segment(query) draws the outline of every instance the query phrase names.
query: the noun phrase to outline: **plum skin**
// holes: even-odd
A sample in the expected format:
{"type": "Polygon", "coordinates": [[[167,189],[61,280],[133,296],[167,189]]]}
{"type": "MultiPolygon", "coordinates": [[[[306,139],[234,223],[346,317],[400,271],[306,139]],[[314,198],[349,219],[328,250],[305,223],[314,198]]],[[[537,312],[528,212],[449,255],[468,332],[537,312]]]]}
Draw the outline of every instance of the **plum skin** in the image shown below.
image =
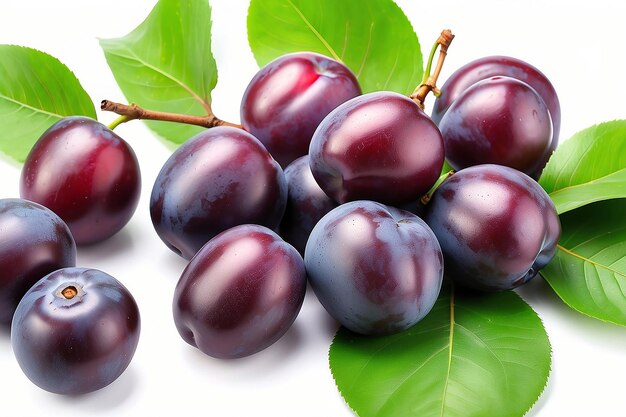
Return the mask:
{"type": "Polygon", "coordinates": [[[515,288],[531,280],[554,256],[561,230],[558,214],[550,198],[537,182],[528,176],[512,168],[493,164],[471,166],[459,171],[443,182],[436,190],[427,206],[425,219],[439,240],[445,258],[446,274],[460,285],[483,291],[501,291],[515,288]]]}
{"type": "Polygon", "coordinates": [[[328,113],[342,103],[361,94],[361,90],[356,78],[350,69],[343,64],[323,55],[311,52],[296,52],[281,56],[270,62],[260,69],[247,86],[242,99],[240,111],[242,127],[259,139],[278,162],[284,167],[297,158],[307,154],[312,135],[320,122],[328,113]]]}
{"type": "Polygon", "coordinates": [[[76,245],[73,237],[67,225],[54,212],[39,204],[27,200],[12,198],[0,199],[0,325],[9,326],[18,303],[27,291],[38,281],[49,273],[61,268],[76,266],[76,245]]]}
{"type": "Polygon", "coordinates": [[[32,382],[44,390],[57,394],[74,395],[89,393],[109,385],[121,375],[131,362],[139,340],[140,330],[140,314],[133,296],[118,280],[99,270],[73,267],[60,269],[42,278],[28,291],[17,307],[11,326],[11,340],[13,351],[21,369],[32,382]]]}
{"type": "Polygon", "coordinates": [[[278,227],[286,206],[287,186],[283,170],[255,137],[243,130],[231,127],[215,127],[200,133],[187,141],[173,153],[163,166],[154,183],[150,199],[150,215],[155,231],[168,248],[188,260],[209,240],[226,229],[241,224],[254,223],[273,229],[278,227]]]}
{"type": "Polygon", "coordinates": [[[305,155],[296,159],[285,168],[285,176],[288,188],[288,195],[286,208],[279,227],[279,233],[281,237],[291,244],[303,255],[307,240],[316,223],[327,213],[337,206],[336,202],[325,194],[315,180],[309,166],[309,156],[305,155]]]}
{"type": "Polygon", "coordinates": [[[208,242],[197,252],[183,272],[176,286],[173,303],[173,314],[176,327],[183,340],[210,356],[222,359],[235,359],[255,354],[275,343],[290,327],[295,320],[303,303],[306,290],[306,275],[301,255],[275,233],[264,226],[246,224],[233,227],[219,234],[208,242]]]}
{"type": "Polygon", "coordinates": [[[78,246],[100,242],[112,236],[124,227],[132,217],[138,205],[141,187],[141,174],[136,155],[127,142],[105,126],[95,120],[80,116],[72,116],[60,120],[43,133],[29,153],[22,169],[20,181],[20,196],[48,207],[63,219],[70,229],[78,246]]]}
{"type": "Polygon", "coordinates": [[[346,203],[332,210],[321,219],[312,231],[306,246],[304,260],[310,284],[321,303],[331,316],[349,330],[366,335],[381,335],[394,333],[407,329],[419,321],[432,309],[441,289],[443,277],[443,256],[435,235],[423,220],[411,213],[375,202],[365,200],[346,203]]]}
{"type": "Polygon", "coordinates": [[[549,147],[542,157],[542,161],[539,165],[540,169],[530,173],[531,178],[538,178],[550,157],[558,145],[561,120],[561,111],[558,96],[555,89],[547,77],[540,70],[528,63],[517,58],[496,55],[483,57],[470,62],[456,70],[446,81],[441,88],[441,94],[435,101],[431,115],[434,122],[439,124],[444,115],[455,100],[468,88],[479,81],[495,76],[505,76],[514,78],[526,83],[534,89],[548,106],[553,127],[553,135],[549,147]]]}
{"type": "Polygon", "coordinates": [[[354,98],[337,107],[321,122],[314,134],[309,149],[311,171],[315,179],[327,195],[339,203],[357,200],[372,200],[391,205],[401,205],[418,199],[430,189],[440,175],[444,160],[444,145],[440,131],[431,119],[409,98],[393,92],[373,92],[354,98]]]}
{"type": "Polygon", "coordinates": [[[458,69],[449,77],[441,88],[441,94],[436,98],[431,117],[438,124],[450,106],[462,92],[477,82],[495,76],[508,76],[524,82],[532,87],[542,98],[549,108],[554,128],[554,135],[553,142],[557,144],[559,135],[561,116],[560,105],[556,91],[545,75],[532,65],[516,58],[504,56],[487,56],[470,62],[458,69]]]}
{"type": "Polygon", "coordinates": [[[519,170],[529,175],[541,171],[545,163],[544,157],[549,150],[553,139],[553,128],[549,109],[541,97],[527,84],[514,78],[502,76],[495,76],[478,82],[468,88],[460,94],[448,109],[439,124],[444,141],[447,159],[451,166],[457,170],[470,166],[489,163],[505,165],[519,170]]]}

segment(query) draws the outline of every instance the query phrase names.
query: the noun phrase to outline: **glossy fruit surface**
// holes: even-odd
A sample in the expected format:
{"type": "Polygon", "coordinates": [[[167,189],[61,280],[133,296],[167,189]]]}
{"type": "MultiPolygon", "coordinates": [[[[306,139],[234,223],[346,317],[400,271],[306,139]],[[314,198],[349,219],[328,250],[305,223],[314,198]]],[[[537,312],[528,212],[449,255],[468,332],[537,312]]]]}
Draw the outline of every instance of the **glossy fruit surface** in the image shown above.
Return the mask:
{"type": "Polygon", "coordinates": [[[68,227],[57,215],[50,210],[36,203],[21,199],[8,198],[0,200],[0,325],[10,325],[15,310],[19,302],[26,292],[38,281],[46,275],[60,268],[75,266],[76,258],[76,245],[68,227]]]}
{"type": "Polygon", "coordinates": [[[309,164],[309,156],[305,155],[293,161],[285,170],[285,175],[288,187],[288,197],[286,209],[279,228],[280,235],[289,243],[293,245],[302,255],[309,236],[314,226],[324,215],[337,206],[336,202],[326,195],[316,182],[311,172],[309,164]]]}
{"type": "Polygon", "coordinates": [[[514,169],[504,166],[487,164],[470,167],[457,172],[439,186],[429,202],[425,219],[439,240],[445,259],[446,275],[463,285],[481,290],[490,291],[512,289],[529,281],[553,258],[560,235],[560,222],[553,203],[543,189],[530,177],[514,169]]]}
{"type": "Polygon", "coordinates": [[[186,259],[190,259],[206,242],[219,233],[233,226],[250,223],[263,225],[273,229],[279,225],[287,201],[287,187],[283,171],[258,140],[243,130],[231,127],[215,127],[202,132],[189,140],[176,150],[166,162],[157,177],[153,187],[150,202],[150,212],[153,225],[158,235],[168,247],[186,259]]]}
{"type": "Polygon", "coordinates": [[[310,166],[315,179],[326,194],[340,203],[363,199],[378,201],[387,204],[397,205],[414,201],[426,193],[439,177],[444,162],[444,146],[439,130],[429,117],[409,98],[393,92],[374,92],[357,97],[341,105],[330,113],[320,124],[313,137],[310,147],[310,166]]]}
{"type": "Polygon", "coordinates": [[[259,70],[246,89],[241,104],[241,122],[244,128],[260,140],[276,160],[284,167],[298,157],[307,154],[312,135],[320,122],[328,113],[342,103],[361,94],[358,82],[351,70],[341,63],[325,56],[309,52],[298,52],[284,55],[272,61],[259,70]]]}
{"type": "MultiPolygon", "coordinates": [[[[468,63],[457,70],[449,77],[441,88],[441,93],[434,103],[432,114],[432,119],[438,124],[454,101],[468,88],[477,82],[495,76],[505,76],[514,78],[524,82],[531,86],[545,102],[550,112],[553,126],[553,136],[550,147],[544,156],[542,167],[546,164],[550,156],[558,144],[561,121],[561,113],[559,100],[555,89],[547,77],[539,70],[531,64],[516,58],[504,56],[487,56],[468,63]]],[[[539,177],[541,170],[530,175],[535,178],[539,177]]]]}
{"type": "Polygon", "coordinates": [[[120,137],[101,123],[89,118],[76,116],[62,119],[43,133],[30,152],[23,166],[20,183],[20,196],[48,207],[63,219],[72,232],[77,244],[89,244],[102,241],[116,233],[129,221],[136,209],[139,200],[141,184],[140,171],[137,159],[131,147],[120,137]]]}
{"type": "Polygon", "coordinates": [[[545,162],[544,157],[551,147],[552,135],[552,123],[549,111],[544,101],[528,84],[513,78],[501,76],[495,76],[476,83],[461,93],[448,109],[439,124],[444,141],[447,161],[456,170],[475,165],[491,163],[505,165],[519,170],[529,175],[541,170],[545,162]]]}
{"type": "Polygon", "coordinates": [[[347,328],[358,333],[373,335],[387,334],[401,331],[415,324],[429,312],[437,299],[442,284],[443,268],[443,258],[437,239],[425,222],[411,213],[370,201],[354,201],[339,206],[323,217],[313,230],[306,246],[304,259],[309,281],[319,300],[331,316],[347,328]]]}
{"type": "Polygon", "coordinates": [[[174,320],[181,337],[188,343],[208,355],[218,358],[239,358],[257,353],[277,341],[290,327],[296,318],[303,302],[306,289],[306,276],[302,258],[294,248],[269,229],[258,225],[240,225],[223,232],[208,242],[193,258],[183,272],[175,290],[173,305],[174,320]]]}
{"type": "Polygon", "coordinates": [[[140,331],[140,316],[136,302],[127,289],[113,277],[99,270],[80,268],[64,268],[45,276],[28,291],[17,307],[11,329],[11,342],[16,359],[27,377],[40,388],[58,394],[83,394],[103,388],[117,379],[131,362],[138,343],[140,331]]]}

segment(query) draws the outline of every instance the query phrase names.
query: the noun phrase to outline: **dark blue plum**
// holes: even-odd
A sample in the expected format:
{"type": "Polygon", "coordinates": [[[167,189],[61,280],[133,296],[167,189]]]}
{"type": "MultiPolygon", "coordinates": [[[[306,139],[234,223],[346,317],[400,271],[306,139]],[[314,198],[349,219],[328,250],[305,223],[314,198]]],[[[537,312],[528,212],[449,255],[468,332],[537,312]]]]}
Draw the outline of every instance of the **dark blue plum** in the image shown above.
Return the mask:
{"type": "Polygon", "coordinates": [[[140,315],[136,302],[130,293],[118,280],[100,270],[80,268],[63,268],[51,273],[40,280],[28,291],[18,305],[11,325],[11,341],[14,354],[25,375],[37,386],[53,393],[71,395],[88,393],[109,385],[121,375],[131,362],[138,343],[140,331],[140,315]]]}
{"type": "Polygon", "coordinates": [[[286,209],[279,227],[280,234],[286,241],[294,246],[302,255],[309,236],[314,226],[324,215],[337,206],[336,202],[325,194],[313,177],[309,164],[309,156],[305,155],[293,161],[285,170],[285,175],[288,187],[288,197],[286,209]]]}
{"type": "Polygon", "coordinates": [[[216,127],[207,130],[190,139],[177,149],[166,162],[157,177],[153,187],[150,202],[150,213],[153,225],[158,235],[169,248],[186,259],[190,259],[210,239],[228,228],[242,224],[258,224],[274,229],[278,227],[286,206],[287,186],[283,171],[279,165],[256,138],[243,130],[231,127],[216,127]]]}
{"type": "Polygon", "coordinates": [[[318,125],[328,113],[342,103],[361,94],[361,90],[354,74],[344,64],[325,56],[310,52],[297,52],[284,55],[270,62],[260,69],[251,81],[244,93],[241,104],[241,119],[243,127],[259,139],[278,162],[284,167],[297,158],[307,154],[312,136],[318,125]]]}
{"type": "Polygon", "coordinates": [[[310,283],[320,302],[332,316],[345,327],[355,332],[368,335],[378,335],[394,333],[407,329],[423,318],[432,308],[440,292],[443,274],[443,256],[435,236],[426,223],[412,213],[370,201],[365,200],[346,203],[332,210],[320,220],[313,230],[306,246],[304,260],[310,283]]]}
{"type": "Polygon", "coordinates": [[[21,199],[9,198],[0,200],[0,325],[10,325],[16,307],[28,289],[47,274],[61,268],[75,266],[76,260],[76,245],[73,237],[68,227],[59,216],[45,207],[33,202],[21,199]]]}
{"type": "Polygon", "coordinates": [[[439,240],[445,258],[446,274],[461,285],[484,291],[497,291],[511,289],[528,282],[553,258],[560,235],[560,223],[554,204],[538,183],[528,176],[514,169],[498,165],[486,164],[466,168],[449,177],[437,188],[428,205],[425,219],[439,240]]]}
{"type": "Polygon", "coordinates": [[[181,275],[174,294],[173,311],[175,324],[183,340],[209,356],[227,359],[239,358],[257,353],[276,342],[290,327],[298,315],[304,299],[306,288],[306,275],[302,258],[296,250],[272,231],[260,225],[239,225],[225,231],[213,238],[198,251],[181,275]]]}

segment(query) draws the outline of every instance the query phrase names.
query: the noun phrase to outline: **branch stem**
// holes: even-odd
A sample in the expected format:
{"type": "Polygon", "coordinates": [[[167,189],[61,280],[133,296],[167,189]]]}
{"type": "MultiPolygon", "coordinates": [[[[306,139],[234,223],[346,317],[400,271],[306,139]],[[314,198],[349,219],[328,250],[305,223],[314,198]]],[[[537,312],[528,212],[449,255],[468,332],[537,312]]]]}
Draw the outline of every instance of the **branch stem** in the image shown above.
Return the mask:
{"type": "Polygon", "coordinates": [[[439,186],[447,179],[453,175],[454,175],[455,171],[451,170],[447,172],[442,174],[431,188],[425,195],[421,197],[420,201],[423,205],[427,205],[430,201],[432,197],[432,196],[439,186]]]}
{"type": "Polygon", "coordinates": [[[128,117],[122,115],[117,118],[107,126],[110,130],[113,130],[114,129],[119,125],[127,121],[128,121],[128,117]]]}
{"type": "Polygon", "coordinates": [[[439,95],[439,91],[436,86],[436,83],[441,72],[447,53],[448,48],[454,37],[452,33],[449,29],[445,29],[441,34],[433,46],[431,50],[422,82],[414,91],[410,97],[423,111],[424,107],[424,102],[427,95],[432,91],[436,96],[439,95]],[[439,54],[433,73],[430,73],[435,54],[438,48],[439,54]]]}
{"type": "Polygon", "coordinates": [[[218,118],[211,113],[206,116],[198,116],[174,113],[155,111],[142,108],[133,103],[129,105],[114,102],[107,100],[101,101],[101,110],[115,113],[122,116],[113,121],[109,127],[112,129],[120,124],[128,121],[137,119],[142,120],[153,120],[180,123],[194,125],[209,128],[219,126],[230,126],[242,129],[242,125],[231,123],[218,118]]]}

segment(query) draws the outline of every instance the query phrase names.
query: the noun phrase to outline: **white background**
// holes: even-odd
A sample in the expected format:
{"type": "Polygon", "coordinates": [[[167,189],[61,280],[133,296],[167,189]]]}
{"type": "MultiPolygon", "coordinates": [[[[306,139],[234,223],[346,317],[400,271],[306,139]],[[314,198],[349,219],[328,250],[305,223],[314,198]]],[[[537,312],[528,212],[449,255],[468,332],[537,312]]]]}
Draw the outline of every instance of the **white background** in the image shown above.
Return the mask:
{"type": "MultiPolygon", "coordinates": [[[[11,351],[8,331],[0,331],[0,393],[2,415],[99,415],[132,416],[195,411],[206,416],[248,415],[253,416],[352,416],[336,389],[327,364],[327,350],[337,327],[310,292],[292,329],[274,346],[249,358],[227,361],[213,359],[184,343],[175,330],[171,312],[172,293],[185,262],[167,249],[158,238],[149,220],[148,199],[155,177],[171,151],[140,122],[130,122],[115,129],[134,147],[141,165],[143,180],[142,199],[134,217],[123,231],[105,243],[78,251],[78,266],[99,268],[123,281],[137,299],[142,315],[142,333],[136,355],[126,372],[111,385],[95,393],[79,397],[63,397],[40,390],[24,377],[11,351]]],[[[441,80],[464,63],[484,55],[503,54],[517,57],[536,65],[551,79],[560,96],[562,111],[561,139],[594,124],[626,116],[626,3],[621,0],[571,1],[474,1],[452,0],[437,2],[402,0],[398,2],[412,22],[426,54],[442,29],[451,28],[456,35],[441,80]]],[[[546,390],[529,416],[626,416],[626,329],[592,319],[568,309],[539,278],[518,292],[530,303],[544,321],[553,349],[552,371],[546,390]]],[[[124,102],[96,39],[125,36],[147,16],[156,0],[114,0],[91,2],[80,0],[3,0],[0,4],[0,43],[11,43],[37,48],[55,56],[73,70],[96,104],[104,98],[124,102]]],[[[219,71],[218,87],[213,92],[214,109],[219,117],[235,122],[239,120],[239,99],[257,67],[247,44],[245,20],[248,2],[213,0],[213,48],[219,71]]],[[[0,159],[0,198],[17,197],[20,167],[7,159],[0,159]]],[[[99,113],[99,119],[107,125],[115,115],[99,113]]],[[[432,107],[432,95],[426,106],[432,107]]]]}

